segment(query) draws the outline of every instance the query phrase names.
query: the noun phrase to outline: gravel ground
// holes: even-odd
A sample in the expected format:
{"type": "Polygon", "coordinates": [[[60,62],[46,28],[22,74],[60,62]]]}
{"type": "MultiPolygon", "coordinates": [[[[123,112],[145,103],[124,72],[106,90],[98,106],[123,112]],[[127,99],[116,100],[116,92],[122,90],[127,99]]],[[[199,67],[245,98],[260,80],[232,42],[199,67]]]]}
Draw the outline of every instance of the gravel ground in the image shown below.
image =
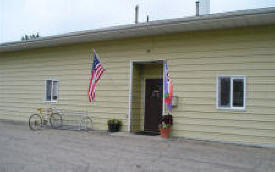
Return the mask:
{"type": "Polygon", "coordinates": [[[180,139],[164,140],[157,136],[139,136],[122,133],[123,134],[111,135],[105,132],[97,132],[93,131],[89,132],[46,129],[34,132],[29,130],[28,126],[0,122],[0,172],[56,172],[86,172],[109,171],[130,172],[134,171],[151,172],[172,172],[176,171],[185,172],[199,171],[208,172],[235,172],[244,171],[251,172],[255,171],[264,172],[266,171],[275,172],[275,149],[250,147],[226,144],[196,141],[180,139]]]}

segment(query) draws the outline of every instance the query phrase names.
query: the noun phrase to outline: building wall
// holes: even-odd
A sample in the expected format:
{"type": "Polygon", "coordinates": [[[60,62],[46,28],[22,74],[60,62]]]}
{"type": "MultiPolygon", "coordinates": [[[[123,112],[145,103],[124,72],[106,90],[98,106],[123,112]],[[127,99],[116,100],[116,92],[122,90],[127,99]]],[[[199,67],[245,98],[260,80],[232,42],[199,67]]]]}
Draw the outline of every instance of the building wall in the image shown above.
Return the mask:
{"type": "Polygon", "coordinates": [[[225,30],[193,32],[110,41],[51,48],[47,48],[0,54],[0,91],[0,118],[7,119],[27,120],[30,114],[38,107],[55,106],[69,110],[88,111],[95,124],[95,129],[107,129],[106,120],[114,117],[123,119],[125,132],[128,128],[129,94],[129,78],[130,60],[152,60],[167,59],[169,68],[174,84],[174,94],[179,97],[178,107],[173,111],[174,118],[173,135],[196,139],[255,144],[270,146],[275,146],[275,107],[274,102],[275,98],[275,26],[264,26],[260,27],[241,28],[225,30]],[[216,78],[217,74],[238,75],[246,75],[247,86],[246,111],[216,110],[216,78]],[[91,48],[95,48],[99,54],[103,63],[107,69],[97,87],[96,98],[96,103],[89,103],[87,95],[91,60],[88,58],[91,48]],[[59,102],[50,104],[44,103],[45,81],[48,77],[60,80],[59,95],[59,102]]]}

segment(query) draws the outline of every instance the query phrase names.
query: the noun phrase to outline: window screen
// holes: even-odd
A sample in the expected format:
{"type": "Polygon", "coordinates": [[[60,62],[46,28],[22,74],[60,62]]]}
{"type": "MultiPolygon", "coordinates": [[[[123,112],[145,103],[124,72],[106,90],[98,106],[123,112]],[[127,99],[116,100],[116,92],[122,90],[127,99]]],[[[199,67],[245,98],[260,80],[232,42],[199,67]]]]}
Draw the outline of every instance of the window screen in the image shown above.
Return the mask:
{"type": "Polygon", "coordinates": [[[58,94],[58,82],[57,81],[53,81],[53,87],[52,98],[53,100],[57,100],[58,94]]]}
{"type": "Polygon", "coordinates": [[[46,99],[47,101],[51,101],[51,95],[52,85],[52,81],[51,80],[47,80],[46,83],[46,99]]]}
{"type": "Polygon", "coordinates": [[[236,107],[243,107],[244,104],[243,100],[244,102],[244,83],[242,79],[233,79],[233,106],[236,107]]]}
{"type": "Polygon", "coordinates": [[[223,107],[230,107],[230,78],[221,78],[220,81],[220,106],[223,107]]]}

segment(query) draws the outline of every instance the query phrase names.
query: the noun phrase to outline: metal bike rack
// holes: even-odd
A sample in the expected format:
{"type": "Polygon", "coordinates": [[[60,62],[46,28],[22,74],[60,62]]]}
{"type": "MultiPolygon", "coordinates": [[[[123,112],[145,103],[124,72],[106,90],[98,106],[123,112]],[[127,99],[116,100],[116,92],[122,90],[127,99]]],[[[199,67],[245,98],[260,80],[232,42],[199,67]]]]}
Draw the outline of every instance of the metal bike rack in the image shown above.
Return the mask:
{"type": "MultiPolygon", "coordinates": [[[[91,120],[92,119],[88,116],[88,112],[84,111],[69,111],[63,110],[63,116],[62,114],[63,120],[63,124],[61,128],[59,129],[70,130],[87,130],[87,128],[86,124],[87,120],[91,120]]],[[[90,122],[91,122],[91,126],[92,125],[92,121],[87,121],[90,122]]],[[[90,130],[93,128],[89,128],[88,130],[90,130]]]]}

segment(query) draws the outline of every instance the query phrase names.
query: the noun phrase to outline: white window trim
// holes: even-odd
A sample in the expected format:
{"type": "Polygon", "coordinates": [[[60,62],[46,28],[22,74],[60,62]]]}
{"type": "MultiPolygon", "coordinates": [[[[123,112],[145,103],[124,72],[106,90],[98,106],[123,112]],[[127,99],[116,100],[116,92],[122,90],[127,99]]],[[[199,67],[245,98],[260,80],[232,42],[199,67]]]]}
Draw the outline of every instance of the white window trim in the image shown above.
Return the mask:
{"type": "Polygon", "coordinates": [[[216,80],[216,109],[223,110],[238,110],[242,111],[246,109],[246,76],[244,75],[217,75],[216,80]],[[221,78],[222,77],[226,77],[230,78],[230,107],[219,107],[219,93],[220,89],[219,78],[221,78]],[[244,90],[243,103],[243,107],[233,107],[233,98],[232,100],[233,94],[233,80],[236,79],[243,79],[244,83],[244,90]]]}
{"type": "Polygon", "coordinates": [[[45,82],[45,95],[44,102],[46,102],[57,103],[59,98],[59,80],[55,79],[46,79],[45,82]],[[48,80],[52,81],[51,92],[51,100],[47,100],[47,81],[50,81],[48,80]],[[57,100],[54,100],[52,99],[53,95],[52,96],[53,92],[53,82],[55,82],[55,80],[58,84],[57,85],[57,100]]]}

